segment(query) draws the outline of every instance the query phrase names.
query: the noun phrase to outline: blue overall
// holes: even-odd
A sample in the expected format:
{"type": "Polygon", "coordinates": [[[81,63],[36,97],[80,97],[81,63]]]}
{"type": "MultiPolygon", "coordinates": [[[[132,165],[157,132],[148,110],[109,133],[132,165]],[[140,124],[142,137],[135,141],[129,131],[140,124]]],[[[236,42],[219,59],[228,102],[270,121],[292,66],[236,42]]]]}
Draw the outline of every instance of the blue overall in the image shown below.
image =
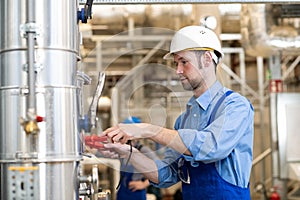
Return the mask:
{"type": "Polygon", "coordinates": [[[132,177],[134,173],[133,171],[133,167],[132,165],[128,165],[126,171],[128,172],[122,171],[121,174],[122,179],[121,182],[120,187],[117,193],[117,200],[132,200],[130,199],[139,200],[146,200],[146,189],[142,190],[138,190],[134,192],[129,189],[128,186],[129,182],[132,181],[132,177]]]}
{"type": "Polygon", "coordinates": [[[242,188],[229,183],[222,179],[218,173],[213,163],[205,164],[202,162],[198,162],[200,166],[196,167],[191,166],[189,161],[185,161],[183,168],[184,171],[188,170],[191,178],[190,184],[182,183],[182,194],[184,200],[193,200],[191,199],[200,200],[228,200],[250,200],[250,192],[249,188],[242,188]]]}
{"type": "MultiPolygon", "coordinates": [[[[226,181],[221,177],[217,171],[214,163],[210,163],[206,164],[200,161],[196,163],[200,165],[196,167],[191,165],[190,161],[185,161],[183,167],[183,172],[187,177],[187,170],[190,177],[190,184],[182,182],[182,195],[184,200],[190,200],[194,199],[199,200],[245,200],[251,200],[249,185],[246,189],[232,184],[226,181]]],[[[228,90],[218,101],[209,119],[208,124],[210,124],[214,119],[217,111],[220,105],[224,100],[228,96],[233,92],[228,90]]],[[[184,116],[182,125],[184,125],[188,113],[184,116]]]]}

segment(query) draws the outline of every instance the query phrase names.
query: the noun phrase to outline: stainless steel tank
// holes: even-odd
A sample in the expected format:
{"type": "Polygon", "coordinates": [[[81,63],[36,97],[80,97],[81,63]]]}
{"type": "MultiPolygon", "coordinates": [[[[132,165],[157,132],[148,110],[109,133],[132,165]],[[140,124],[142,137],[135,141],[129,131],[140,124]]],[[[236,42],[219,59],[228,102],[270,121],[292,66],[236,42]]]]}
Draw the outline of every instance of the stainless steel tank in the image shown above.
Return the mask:
{"type": "Polygon", "coordinates": [[[76,81],[76,67],[78,51],[78,35],[77,14],[78,0],[0,0],[0,7],[1,16],[0,21],[0,168],[1,174],[0,181],[0,199],[45,199],[49,200],[58,199],[78,199],[77,165],[81,158],[80,151],[80,140],[78,126],[78,107],[76,97],[77,86],[76,81]],[[28,46],[26,33],[32,31],[36,33],[33,47],[34,71],[34,95],[35,115],[32,119],[37,119],[38,132],[31,133],[26,132],[21,122],[28,119],[28,111],[30,86],[28,81],[29,77],[28,46]],[[33,21],[28,23],[28,15],[34,16],[33,21]]]}

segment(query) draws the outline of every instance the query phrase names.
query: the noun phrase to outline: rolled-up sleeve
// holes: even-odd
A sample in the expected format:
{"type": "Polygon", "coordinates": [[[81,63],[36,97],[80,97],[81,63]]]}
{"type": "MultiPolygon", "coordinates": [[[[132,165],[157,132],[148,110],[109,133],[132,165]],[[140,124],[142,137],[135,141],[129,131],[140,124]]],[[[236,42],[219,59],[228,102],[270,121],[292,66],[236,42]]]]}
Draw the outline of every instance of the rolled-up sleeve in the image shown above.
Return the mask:
{"type": "Polygon", "coordinates": [[[150,181],[151,184],[157,187],[164,188],[169,187],[175,184],[179,181],[177,175],[177,160],[180,156],[181,155],[177,152],[171,149],[167,148],[165,155],[165,158],[162,160],[156,160],[155,162],[157,166],[158,172],[158,179],[159,183],[157,184],[150,181]]]}

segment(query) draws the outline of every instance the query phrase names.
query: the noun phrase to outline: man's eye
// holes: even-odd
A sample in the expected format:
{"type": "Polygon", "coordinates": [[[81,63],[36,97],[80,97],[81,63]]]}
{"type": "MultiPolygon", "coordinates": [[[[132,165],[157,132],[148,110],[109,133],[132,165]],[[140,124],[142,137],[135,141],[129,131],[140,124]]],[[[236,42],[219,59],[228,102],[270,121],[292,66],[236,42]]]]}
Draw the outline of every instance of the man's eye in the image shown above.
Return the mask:
{"type": "Polygon", "coordinates": [[[183,65],[183,66],[187,64],[189,62],[185,60],[181,60],[178,62],[174,62],[173,65],[176,69],[178,66],[179,65],[183,65]]]}

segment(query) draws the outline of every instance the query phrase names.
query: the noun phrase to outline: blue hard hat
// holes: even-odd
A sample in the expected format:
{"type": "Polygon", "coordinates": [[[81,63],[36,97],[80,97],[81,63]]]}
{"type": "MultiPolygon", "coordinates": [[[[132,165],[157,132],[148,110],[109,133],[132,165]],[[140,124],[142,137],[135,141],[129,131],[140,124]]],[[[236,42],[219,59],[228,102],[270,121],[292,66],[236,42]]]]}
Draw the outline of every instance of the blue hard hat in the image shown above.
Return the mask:
{"type": "Polygon", "coordinates": [[[133,117],[129,117],[124,120],[123,123],[127,124],[134,123],[141,123],[141,119],[139,117],[131,116],[133,117]]]}

